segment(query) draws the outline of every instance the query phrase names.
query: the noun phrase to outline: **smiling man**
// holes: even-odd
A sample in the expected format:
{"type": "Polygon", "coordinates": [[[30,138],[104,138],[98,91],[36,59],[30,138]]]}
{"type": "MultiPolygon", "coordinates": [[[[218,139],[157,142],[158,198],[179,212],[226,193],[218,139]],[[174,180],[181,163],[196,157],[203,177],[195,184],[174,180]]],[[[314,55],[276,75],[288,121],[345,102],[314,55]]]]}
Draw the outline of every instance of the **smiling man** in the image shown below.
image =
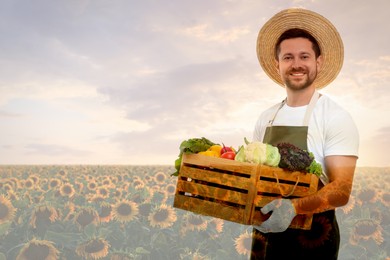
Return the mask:
{"type": "Polygon", "coordinates": [[[335,209],[346,204],[350,196],[358,153],[359,139],[358,131],[350,115],[340,106],[325,95],[320,94],[318,90],[328,85],[336,78],[343,64],[343,43],[336,29],[327,19],[312,11],[301,9],[287,9],[275,15],[260,30],[257,43],[257,52],[260,63],[265,72],[277,83],[285,88],[287,96],[282,102],[273,106],[262,113],[256,123],[253,140],[275,145],[286,142],[313,153],[316,160],[322,165],[323,171],[318,191],[311,195],[301,198],[278,198],[261,208],[263,214],[271,214],[269,218],[260,225],[254,227],[251,259],[337,259],[340,239],[339,229],[335,214],[335,209]],[[289,227],[294,217],[299,214],[314,214],[311,230],[293,229],[289,227]]]}

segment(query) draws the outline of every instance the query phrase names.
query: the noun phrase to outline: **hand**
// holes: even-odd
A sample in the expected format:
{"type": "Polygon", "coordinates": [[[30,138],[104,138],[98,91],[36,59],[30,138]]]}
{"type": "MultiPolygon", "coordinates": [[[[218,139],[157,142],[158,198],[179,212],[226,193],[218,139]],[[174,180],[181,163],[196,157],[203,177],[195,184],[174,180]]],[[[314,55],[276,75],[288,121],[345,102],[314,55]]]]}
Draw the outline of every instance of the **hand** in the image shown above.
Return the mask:
{"type": "Polygon", "coordinates": [[[286,230],[289,226],[294,217],[297,215],[294,207],[290,199],[276,199],[262,207],[261,211],[263,214],[267,214],[272,211],[271,216],[259,226],[254,226],[255,228],[264,233],[273,232],[273,233],[278,232],[282,232],[286,230]]]}

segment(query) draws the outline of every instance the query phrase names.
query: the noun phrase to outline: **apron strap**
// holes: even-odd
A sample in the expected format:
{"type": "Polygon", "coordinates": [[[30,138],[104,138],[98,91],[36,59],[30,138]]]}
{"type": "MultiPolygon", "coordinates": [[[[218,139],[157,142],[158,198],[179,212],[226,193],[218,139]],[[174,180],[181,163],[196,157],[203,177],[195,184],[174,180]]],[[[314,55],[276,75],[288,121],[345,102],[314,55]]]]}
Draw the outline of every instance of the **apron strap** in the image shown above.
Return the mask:
{"type": "Polygon", "coordinates": [[[306,110],[306,111],[303,122],[303,126],[308,126],[309,124],[310,119],[312,112],[314,109],[315,105],[319,98],[320,97],[320,93],[316,90],[315,90],[306,110]]]}
{"type": "MultiPolygon", "coordinates": [[[[315,90],[306,110],[305,115],[303,121],[303,126],[308,126],[312,112],[314,109],[315,105],[318,100],[320,96],[320,93],[316,90],[315,90]]],[[[286,102],[287,98],[285,98],[281,103],[274,114],[272,119],[268,122],[268,126],[272,126],[277,114],[282,107],[283,107],[286,102]]]]}

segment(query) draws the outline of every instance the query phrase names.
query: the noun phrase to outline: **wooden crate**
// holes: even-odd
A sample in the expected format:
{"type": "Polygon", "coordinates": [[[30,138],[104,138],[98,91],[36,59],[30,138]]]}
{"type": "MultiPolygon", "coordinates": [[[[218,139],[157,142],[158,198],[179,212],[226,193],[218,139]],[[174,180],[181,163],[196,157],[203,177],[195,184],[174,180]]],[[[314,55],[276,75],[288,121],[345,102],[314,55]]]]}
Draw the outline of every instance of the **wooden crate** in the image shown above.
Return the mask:
{"type": "MultiPolygon", "coordinates": [[[[294,197],[303,197],[315,192],[318,185],[318,178],[312,174],[306,174],[299,172],[291,172],[275,167],[247,163],[195,154],[183,154],[182,163],[178,178],[174,202],[174,207],[200,214],[247,225],[259,225],[269,217],[260,212],[261,207],[276,198],[286,195],[291,198],[294,197]]],[[[298,215],[293,220],[290,227],[304,229],[310,229],[312,220],[312,215],[298,215]]]]}

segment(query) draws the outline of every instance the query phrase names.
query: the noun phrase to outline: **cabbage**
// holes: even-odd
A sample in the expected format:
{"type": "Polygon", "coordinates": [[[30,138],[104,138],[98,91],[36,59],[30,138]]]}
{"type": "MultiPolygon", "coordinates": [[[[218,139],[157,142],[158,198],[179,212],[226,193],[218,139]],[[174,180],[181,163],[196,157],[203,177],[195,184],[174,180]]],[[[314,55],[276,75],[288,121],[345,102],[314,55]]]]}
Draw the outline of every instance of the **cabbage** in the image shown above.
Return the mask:
{"type": "Polygon", "coordinates": [[[276,167],[277,167],[280,161],[280,154],[278,148],[273,146],[269,144],[267,144],[266,155],[266,160],[264,164],[269,166],[276,167]]]}

